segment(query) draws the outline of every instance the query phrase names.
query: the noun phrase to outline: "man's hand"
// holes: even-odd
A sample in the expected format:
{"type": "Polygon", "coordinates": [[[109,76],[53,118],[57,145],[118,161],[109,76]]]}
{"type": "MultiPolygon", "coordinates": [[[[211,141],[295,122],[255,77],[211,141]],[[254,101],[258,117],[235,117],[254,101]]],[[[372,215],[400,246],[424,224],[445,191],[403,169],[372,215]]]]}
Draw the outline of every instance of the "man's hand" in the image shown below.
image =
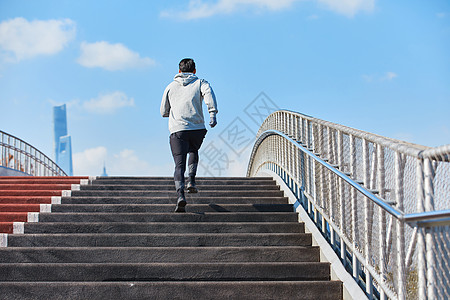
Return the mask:
{"type": "Polygon", "coordinates": [[[212,128],[216,126],[217,124],[216,116],[214,115],[210,115],[210,120],[209,124],[211,127],[212,128]]]}

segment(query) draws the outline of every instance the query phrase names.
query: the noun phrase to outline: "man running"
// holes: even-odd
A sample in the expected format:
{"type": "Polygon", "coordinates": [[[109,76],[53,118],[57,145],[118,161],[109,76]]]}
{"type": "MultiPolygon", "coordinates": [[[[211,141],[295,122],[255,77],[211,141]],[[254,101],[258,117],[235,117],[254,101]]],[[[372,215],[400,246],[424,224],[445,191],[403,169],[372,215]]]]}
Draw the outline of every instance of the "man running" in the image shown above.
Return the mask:
{"type": "Polygon", "coordinates": [[[204,123],[204,119],[202,107],[202,100],[207,106],[210,117],[209,126],[213,127],[217,125],[216,116],[218,112],[216,99],[213,91],[209,83],[203,79],[199,79],[196,75],[196,69],[194,59],[186,58],[179,62],[179,73],[175,75],[174,80],[166,88],[163,95],[160,110],[162,117],[169,117],[170,145],[175,164],[174,180],[178,197],[175,212],[185,212],[186,200],[184,193],[185,187],[185,174],[187,155],[189,153],[188,170],[189,180],[186,186],[187,193],[197,193],[198,191],[195,182],[195,178],[199,159],[198,152],[200,148],[207,131],[204,123]]]}

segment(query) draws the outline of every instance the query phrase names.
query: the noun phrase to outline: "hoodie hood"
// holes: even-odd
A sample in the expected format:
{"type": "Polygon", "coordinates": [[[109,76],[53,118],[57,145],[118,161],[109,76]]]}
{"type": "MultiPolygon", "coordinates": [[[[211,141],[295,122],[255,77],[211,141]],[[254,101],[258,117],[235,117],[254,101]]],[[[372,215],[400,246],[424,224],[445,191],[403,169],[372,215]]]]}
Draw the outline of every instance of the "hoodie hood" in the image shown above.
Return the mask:
{"type": "Polygon", "coordinates": [[[175,75],[174,80],[184,86],[185,86],[199,78],[194,74],[192,73],[179,73],[175,75]]]}

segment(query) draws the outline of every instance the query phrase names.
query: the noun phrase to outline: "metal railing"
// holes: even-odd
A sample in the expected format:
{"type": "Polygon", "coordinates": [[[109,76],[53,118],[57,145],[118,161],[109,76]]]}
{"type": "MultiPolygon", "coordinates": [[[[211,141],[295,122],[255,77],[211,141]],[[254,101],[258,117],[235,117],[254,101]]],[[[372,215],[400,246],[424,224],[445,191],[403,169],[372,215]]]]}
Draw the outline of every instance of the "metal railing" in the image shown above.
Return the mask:
{"type": "Polygon", "coordinates": [[[39,150],[22,140],[16,137],[2,131],[0,131],[0,166],[18,171],[35,176],[67,176],[67,174],[54,162],[39,150]]]}
{"type": "Polygon", "coordinates": [[[450,196],[450,145],[437,148],[424,147],[376,135],[289,111],[278,111],[268,116],[261,126],[249,162],[247,176],[255,176],[266,169],[272,170],[282,178],[297,197],[299,203],[306,211],[339,256],[343,264],[371,299],[450,299],[450,196]]]}

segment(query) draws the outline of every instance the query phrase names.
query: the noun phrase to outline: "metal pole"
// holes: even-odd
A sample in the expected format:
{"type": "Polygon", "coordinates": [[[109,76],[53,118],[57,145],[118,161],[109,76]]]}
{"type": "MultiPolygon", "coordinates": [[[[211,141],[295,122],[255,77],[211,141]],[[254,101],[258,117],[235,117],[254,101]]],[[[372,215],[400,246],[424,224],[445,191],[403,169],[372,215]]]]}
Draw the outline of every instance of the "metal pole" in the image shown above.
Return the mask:
{"type": "MultiPolygon", "coordinates": [[[[357,236],[356,232],[357,230],[357,195],[355,189],[351,189],[351,207],[352,213],[351,211],[352,233],[352,262],[353,276],[358,283],[359,281],[359,267],[357,258],[355,254],[357,250],[357,240],[356,242],[357,236]]],[[[350,135],[350,150],[351,160],[350,165],[352,177],[355,178],[356,174],[356,167],[355,144],[355,139],[353,135],[350,135]]]]}
{"type": "MultiPolygon", "coordinates": [[[[364,206],[364,210],[365,220],[364,224],[365,232],[364,234],[365,238],[365,264],[366,266],[370,265],[370,251],[369,238],[370,230],[369,219],[370,221],[369,210],[370,200],[365,196],[364,206]]],[[[365,187],[369,188],[370,175],[369,156],[368,145],[368,141],[364,139],[363,141],[363,153],[364,183],[365,187]]],[[[372,279],[370,272],[366,269],[366,292],[370,299],[373,295],[372,279]]]]}
{"type": "MultiPolygon", "coordinates": [[[[344,195],[345,189],[343,180],[340,178],[338,179],[339,189],[339,193],[340,215],[340,220],[339,218],[341,234],[345,236],[345,225],[344,220],[345,220],[344,216],[345,212],[344,207],[344,195]]],[[[340,171],[344,171],[344,165],[343,144],[343,135],[342,131],[338,131],[338,162],[340,171]]],[[[346,246],[344,241],[341,237],[341,258],[344,268],[347,264],[346,253],[346,246]]]]}
{"type": "MultiPolygon", "coordinates": [[[[417,244],[417,259],[418,281],[418,299],[426,299],[427,295],[427,287],[426,268],[427,270],[426,261],[425,231],[425,228],[418,227],[417,244]]],[[[416,169],[417,187],[417,212],[420,213],[425,211],[425,205],[424,182],[424,163],[423,159],[417,159],[416,169]]]]}
{"type": "MultiPolygon", "coordinates": [[[[328,172],[329,176],[329,203],[328,212],[330,220],[330,222],[333,222],[334,218],[333,207],[333,202],[335,198],[334,195],[334,175],[332,172],[328,172]]],[[[334,165],[335,161],[333,161],[333,146],[332,129],[328,127],[328,154],[329,162],[334,165]]],[[[332,227],[333,226],[329,226],[330,232],[330,242],[333,248],[334,248],[335,244],[335,238],[334,231],[332,227]]]]}
{"type": "MultiPolygon", "coordinates": [[[[379,206],[379,255],[380,259],[379,264],[381,283],[380,281],[380,286],[385,286],[386,270],[385,266],[386,262],[385,259],[386,237],[386,218],[385,211],[379,206]]],[[[384,150],[382,146],[378,144],[377,147],[377,165],[378,185],[379,195],[381,199],[385,199],[385,167],[384,150]]],[[[380,300],[386,300],[387,298],[385,292],[381,287],[380,291],[380,300]]]]}
{"type": "MultiPolygon", "coordinates": [[[[426,228],[426,233],[425,238],[426,244],[427,286],[427,299],[437,299],[436,280],[436,260],[434,254],[435,247],[433,233],[433,228],[426,228]]],[[[433,182],[435,175],[435,169],[431,160],[427,158],[424,161],[424,175],[425,209],[427,211],[434,211],[434,187],[433,182]]]]}
{"type": "MultiPolygon", "coordinates": [[[[397,266],[398,288],[397,295],[398,293],[398,299],[406,299],[406,285],[405,262],[405,249],[404,226],[404,221],[400,220],[397,220],[397,266]]],[[[403,211],[404,207],[403,203],[404,199],[404,179],[403,181],[405,159],[403,155],[399,152],[395,152],[395,158],[396,196],[397,206],[398,210],[403,211]]]]}
{"type": "MultiPolygon", "coordinates": [[[[326,204],[325,195],[325,188],[326,184],[325,177],[325,169],[321,166],[319,166],[320,172],[320,205],[323,213],[326,209],[325,202],[326,204]]],[[[320,154],[323,159],[327,159],[323,156],[325,156],[325,146],[324,148],[325,141],[324,143],[325,138],[323,133],[324,129],[324,125],[319,125],[319,131],[318,146],[320,154]]],[[[322,231],[326,236],[326,224],[324,216],[322,215],[321,225],[322,229],[322,231]]]]}

